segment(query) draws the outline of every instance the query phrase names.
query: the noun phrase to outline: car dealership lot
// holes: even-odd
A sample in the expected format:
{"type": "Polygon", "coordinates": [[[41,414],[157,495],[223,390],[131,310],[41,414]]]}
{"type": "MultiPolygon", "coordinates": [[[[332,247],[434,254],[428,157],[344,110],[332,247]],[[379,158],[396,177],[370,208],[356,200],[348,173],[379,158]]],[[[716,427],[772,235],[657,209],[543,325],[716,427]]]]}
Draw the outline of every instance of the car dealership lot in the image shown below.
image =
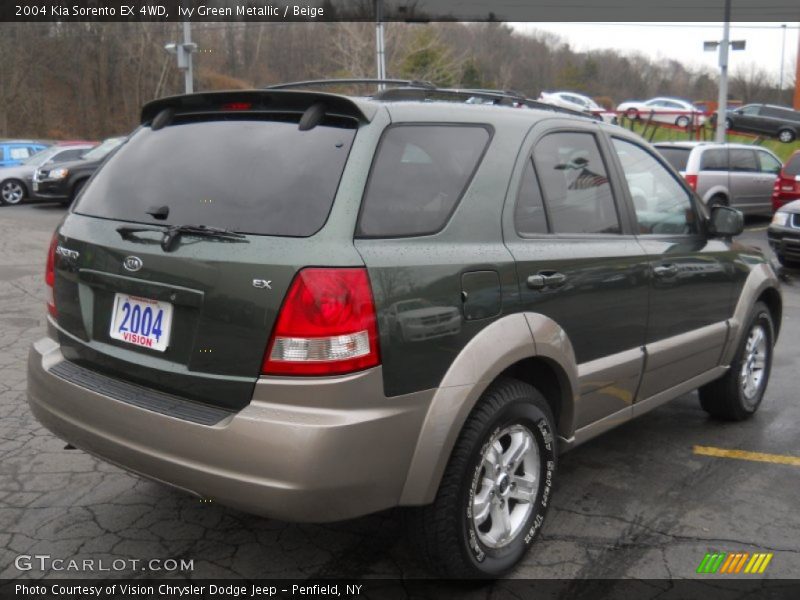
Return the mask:
{"type": "MultiPolygon", "coordinates": [[[[0,577],[42,577],[39,570],[20,572],[13,563],[18,555],[46,554],[62,559],[193,559],[193,577],[288,577],[425,576],[404,538],[399,510],[344,523],[322,525],[293,525],[255,517],[206,502],[137,477],[70,449],[35,422],[25,402],[25,365],[29,344],[40,336],[44,326],[44,258],[53,228],[64,214],[63,208],[41,205],[0,208],[0,214],[0,450],[0,577]]],[[[735,424],[710,421],[692,393],[606,434],[562,457],[556,491],[542,537],[514,575],[519,577],[672,578],[692,577],[706,552],[774,552],[765,577],[795,577],[800,567],[800,519],[795,506],[800,493],[800,466],[695,454],[695,446],[786,456],[800,456],[796,383],[800,304],[798,284],[791,278],[784,286],[784,318],[769,389],[761,409],[752,421],[735,424]]],[[[766,247],[765,222],[754,222],[741,240],[766,247]]],[[[44,575],[93,575],[50,571],[44,575]]],[[[128,569],[118,575],[136,575],[128,569]]]]}

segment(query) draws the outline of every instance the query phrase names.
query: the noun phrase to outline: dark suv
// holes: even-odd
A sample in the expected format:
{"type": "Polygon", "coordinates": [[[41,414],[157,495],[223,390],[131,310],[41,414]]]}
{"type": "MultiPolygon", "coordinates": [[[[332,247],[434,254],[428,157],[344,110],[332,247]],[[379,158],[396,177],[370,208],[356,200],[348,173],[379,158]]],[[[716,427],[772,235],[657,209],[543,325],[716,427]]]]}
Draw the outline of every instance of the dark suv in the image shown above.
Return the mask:
{"type": "Polygon", "coordinates": [[[40,422],[71,444],[127,469],[236,508],[280,519],[319,522],[346,519],[396,506],[412,507],[410,530],[432,570],[447,576],[500,576],[515,565],[541,529],[552,496],[558,454],[698,387],[703,408],[717,418],[744,420],[758,409],[766,388],[783,305],[775,272],[759,251],[730,241],[742,228],[741,213],[717,206],[709,217],[678,174],[641,138],[623,129],[503,93],[454,91],[408,86],[359,97],[293,90],[208,93],[161,99],[144,106],[141,126],[97,173],[53,236],[47,266],[48,332],[29,352],[29,404],[40,422]]]}
{"type": "Polygon", "coordinates": [[[800,132],[800,112],[796,111],[791,108],[766,104],[751,104],[727,111],[725,124],[727,130],[738,131],[774,137],[785,143],[790,143],[795,140],[800,132]]]}

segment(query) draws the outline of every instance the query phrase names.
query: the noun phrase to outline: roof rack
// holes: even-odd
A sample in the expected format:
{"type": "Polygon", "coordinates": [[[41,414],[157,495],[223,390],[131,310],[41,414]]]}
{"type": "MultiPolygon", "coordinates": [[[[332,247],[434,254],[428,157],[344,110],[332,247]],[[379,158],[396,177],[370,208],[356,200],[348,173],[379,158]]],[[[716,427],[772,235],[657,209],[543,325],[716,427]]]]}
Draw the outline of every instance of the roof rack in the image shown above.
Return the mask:
{"type": "Polygon", "coordinates": [[[428,81],[397,79],[350,78],[352,79],[329,79],[298,81],[267,86],[267,90],[293,89],[307,87],[346,85],[389,85],[393,87],[377,91],[372,97],[376,100],[397,101],[432,101],[437,100],[482,103],[502,106],[525,107],[572,115],[598,121],[603,119],[595,115],[548,104],[527,98],[524,94],[513,90],[506,90],[467,88],[440,88],[428,81]]]}
{"type": "Polygon", "coordinates": [[[485,101],[494,105],[519,107],[524,106],[530,108],[571,115],[598,121],[602,119],[595,115],[548,104],[527,98],[524,94],[511,90],[440,88],[426,88],[409,87],[383,90],[372,97],[379,100],[398,101],[426,101],[456,99],[466,102],[472,100],[485,101]]]}
{"type": "Polygon", "coordinates": [[[277,90],[304,87],[347,85],[388,85],[427,89],[436,89],[436,87],[432,82],[425,81],[398,79],[360,78],[341,79],[331,78],[333,79],[308,80],[277,84],[266,86],[266,89],[272,89],[277,90]]]}

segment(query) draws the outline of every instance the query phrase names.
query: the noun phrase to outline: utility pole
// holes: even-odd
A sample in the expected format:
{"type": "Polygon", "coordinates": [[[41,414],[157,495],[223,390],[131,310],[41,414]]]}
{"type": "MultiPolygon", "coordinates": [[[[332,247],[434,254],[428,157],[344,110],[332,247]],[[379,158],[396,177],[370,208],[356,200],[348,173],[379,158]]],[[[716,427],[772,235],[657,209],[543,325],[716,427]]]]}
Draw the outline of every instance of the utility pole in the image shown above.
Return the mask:
{"type": "MultiPolygon", "coordinates": [[[[376,70],[378,79],[386,79],[385,54],[384,31],[384,25],[383,20],[384,16],[383,7],[383,0],[375,0],[376,35],[376,70]]],[[[385,86],[382,83],[378,85],[378,90],[383,90],[385,86]]]]}
{"type": "Polygon", "coordinates": [[[731,4],[731,0],[725,0],[725,8],[723,38],[719,47],[719,62],[720,72],[719,89],[715,141],[719,143],[724,143],[726,139],[726,123],[727,107],[728,85],[728,61],[730,34],[731,4]]]}

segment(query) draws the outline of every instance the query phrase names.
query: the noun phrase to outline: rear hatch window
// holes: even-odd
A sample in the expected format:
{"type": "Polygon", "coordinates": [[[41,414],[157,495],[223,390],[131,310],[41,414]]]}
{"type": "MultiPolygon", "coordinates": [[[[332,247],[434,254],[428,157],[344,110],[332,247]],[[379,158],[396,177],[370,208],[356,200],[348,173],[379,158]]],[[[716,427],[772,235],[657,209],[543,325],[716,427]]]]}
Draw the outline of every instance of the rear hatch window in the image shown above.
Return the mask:
{"type": "Polygon", "coordinates": [[[790,177],[797,177],[800,173],[800,153],[796,153],[788,160],[783,168],[783,172],[785,176],[790,177]]]}
{"type": "Polygon", "coordinates": [[[75,212],[89,216],[126,221],[168,225],[203,225],[228,229],[241,233],[280,236],[307,237],[317,232],[326,222],[355,135],[356,127],[321,125],[307,131],[300,131],[296,122],[245,120],[192,121],[155,130],[141,127],[97,174],[80,199],[75,212]],[[158,207],[168,207],[168,217],[156,221],[147,213],[158,207]]]}
{"type": "Polygon", "coordinates": [[[678,171],[685,171],[691,150],[686,148],[677,148],[673,147],[655,146],[659,152],[667,161],[670,165],[678,171]]]}

